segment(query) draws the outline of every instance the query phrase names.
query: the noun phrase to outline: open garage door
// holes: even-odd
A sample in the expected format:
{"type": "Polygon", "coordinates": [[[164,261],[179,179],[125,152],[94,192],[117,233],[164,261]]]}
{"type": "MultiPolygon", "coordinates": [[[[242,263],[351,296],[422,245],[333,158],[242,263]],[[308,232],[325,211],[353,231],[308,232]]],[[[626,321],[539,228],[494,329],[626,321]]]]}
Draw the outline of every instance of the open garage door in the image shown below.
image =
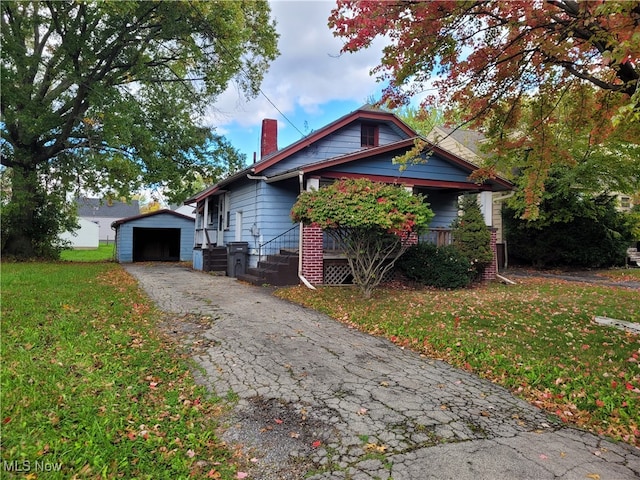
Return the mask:
{"type": "Polygon", "coordinates": [[[180,228],[147,228],[133,227],[133,262],[150,261],[179,261],[180,255],[180,228]]]}

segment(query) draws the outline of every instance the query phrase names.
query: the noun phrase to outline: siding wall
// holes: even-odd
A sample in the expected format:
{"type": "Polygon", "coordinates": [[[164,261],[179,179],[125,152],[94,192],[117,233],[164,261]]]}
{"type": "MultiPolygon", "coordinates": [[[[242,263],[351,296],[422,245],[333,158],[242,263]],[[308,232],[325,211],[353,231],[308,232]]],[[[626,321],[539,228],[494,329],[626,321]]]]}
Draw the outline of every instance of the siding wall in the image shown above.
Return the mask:
{"type": "Polygon", "coordinates": [[[435,191],[425,191],[420,192],[427,195],[427,201],[435,215],[428,228],[450,228],[451,224],[458,214],[458,195],[455,193],[447,193],[435,191]]]}
{"type": "Polygon", "coordinates": [[[97,249],[99,246],[99,226],[95,223],[79,217],[79,222],[80,228],[73,232],[65,232],[59,235],[59,238],[70,243],[71,248],[76,249],[97,249]]]}
{"type": "Polygon", "coordinates": [[[113,243],[115,238],[115,231],[111,228],[111,224],[116,221],[121,219],[120,218],[110,217],[99,217],[94,216],[90,217],[80,217],[86,220],[96,223],[99,227],[99,240],[105,242],[107,241],[113,243]]]}
{"type": "Polygon", "coordinates": [[[134,228],[163,228],[180,229],[180,261],[192,261],[192,256],[194,241],[194,231],[195,233],[194,221],[182,218],[169,214],[158,214],[129,221],[119,225],[117,239],[117,260],[122,263],[129,263],[133,261],[133,232],[134,228]]]}
{"type": "MultiPolygon", "coordinates": [[[[344,155],[362,150],[361,143],[361,122],[355,122],[352,124],[348,125],[343,128],[305,148],[290,157],[279,162],[265,171],[265,175],[272,175],[281,172],[287,171],[305,165],[322,161],[331,158],[344,155]]],[[[401,140],[408,137],[401,135],[387,124],[379,124],[379,145],[383,145],[401,140]]]]}
{"type": "Polygon", "coordinates": [[[228,199],[229,223],[224,232],[224,245],[236,241],[244,241],[249,243],[249,248],[252,249],[255,245],[255,238],[251,233],[251,226],[256,222],[257,206],[258,199],[260,198],[260,181],[252,181],[247,179],[234,184],[228,195],[228,199]],[[236,239],[236,212],[242,212],[241,238],[236,239]]]}
{"type": "Polygon", "coordinates": [[[224,235],[225,244],[236,240],[237,212],[241,212],[242,216],[241,235],[240,241],[249,242],[249,266],[256,266],[259,245],[266,242],[290,229],[294,226],[289,217],[290,211],[298,196],[298,179],[296,178],[290,181],[280,182],[276,184],[268,184],[261,180],[256,180],[237,185],[230,191],[229,200],[230,224],[224,235]]]}
{"type": "Polygon", "coordinates": [[[404,171],[400,171],[400,165],[394,164],[392,160],[395,154],[391,155],[382,155],[374,157],[370,159],[352,162],[331,168],[331,170],[348,173],[361,173],[365,174],[389,176],[403,178],[415,178],[428,180],[469,182],[469,172],[462,168],[452,164],[435,155],[429,156],[426,162],[411,164],[404,171]]]}

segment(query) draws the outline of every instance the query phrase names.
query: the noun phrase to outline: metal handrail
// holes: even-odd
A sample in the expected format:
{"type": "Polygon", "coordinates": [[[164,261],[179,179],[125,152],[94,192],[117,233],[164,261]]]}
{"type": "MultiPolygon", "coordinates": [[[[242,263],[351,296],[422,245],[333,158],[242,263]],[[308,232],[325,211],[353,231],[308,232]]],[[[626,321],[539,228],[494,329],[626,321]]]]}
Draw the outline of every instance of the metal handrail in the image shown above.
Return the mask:
{"type": "Polygon", "coordinates": [[[259,244],[258,249],[258,253],[260,258],[267,255],[279,253],[284,249],[289,249],[297,251],[299,247],[299,224],[296,224],[288,230],[280,234],[266,242],[259,244]]]}

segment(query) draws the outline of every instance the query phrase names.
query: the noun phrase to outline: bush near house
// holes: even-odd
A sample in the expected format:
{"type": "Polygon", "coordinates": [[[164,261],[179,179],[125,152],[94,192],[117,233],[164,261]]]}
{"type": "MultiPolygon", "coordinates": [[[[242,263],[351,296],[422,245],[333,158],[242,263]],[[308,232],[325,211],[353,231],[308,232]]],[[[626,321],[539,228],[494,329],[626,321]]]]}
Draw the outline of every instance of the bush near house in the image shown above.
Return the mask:
{"type": "Polygon", "coordinates": [[[408,278],[427,286],[445,289],[465,288],[470,284],[474,276],[474,271],[471,263],[455,246],[451,245],[438,247],[434,244],[422,243],[410,248],[397,262],[398,269],[408,278]]]}
{"type": "Polygon", "coordinates": [[[344,250],[354,281],[366,298],[370,297],[373,291],[382,281],[386,273],[394,267],[396,261],[410,246],[410,238],[426,229],[434,214],[422,196],[413,194],[401,186],[374,182],[364,178],[358,179],[342,179],[319,189],[301,193],[291,211],[291,217],[294,222],[302,222],[306,225],[317,225],[330,235],[344,250]]]}

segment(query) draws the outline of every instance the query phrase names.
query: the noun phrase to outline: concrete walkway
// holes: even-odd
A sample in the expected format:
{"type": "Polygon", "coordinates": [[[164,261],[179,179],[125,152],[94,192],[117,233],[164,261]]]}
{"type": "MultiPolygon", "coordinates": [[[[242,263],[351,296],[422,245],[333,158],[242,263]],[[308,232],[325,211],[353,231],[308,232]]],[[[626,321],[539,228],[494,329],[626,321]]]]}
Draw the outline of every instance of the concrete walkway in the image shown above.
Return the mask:
{"type": "Polygon", "coordinates": [[[242,284],[231,278],[198,272],[178,264],[132,264],[124,266],[162,310],[176,315],[166,327],[185,346],[201,369],[194,374],[217,395],[238,400],[222,438],[229,442],[241,444],[256,460],[248,478],[257,480],[278,479],[332,479],[455,480],[580,479],[620,480],[640,477],[640,451],[625,444],[615,444],[597,436],[556,423],[543,412],[511,395],[508,391],[474,375],[393,345],[384,339],[364,334],[314,311],[274,298],[267,289],[242,284]]]}

